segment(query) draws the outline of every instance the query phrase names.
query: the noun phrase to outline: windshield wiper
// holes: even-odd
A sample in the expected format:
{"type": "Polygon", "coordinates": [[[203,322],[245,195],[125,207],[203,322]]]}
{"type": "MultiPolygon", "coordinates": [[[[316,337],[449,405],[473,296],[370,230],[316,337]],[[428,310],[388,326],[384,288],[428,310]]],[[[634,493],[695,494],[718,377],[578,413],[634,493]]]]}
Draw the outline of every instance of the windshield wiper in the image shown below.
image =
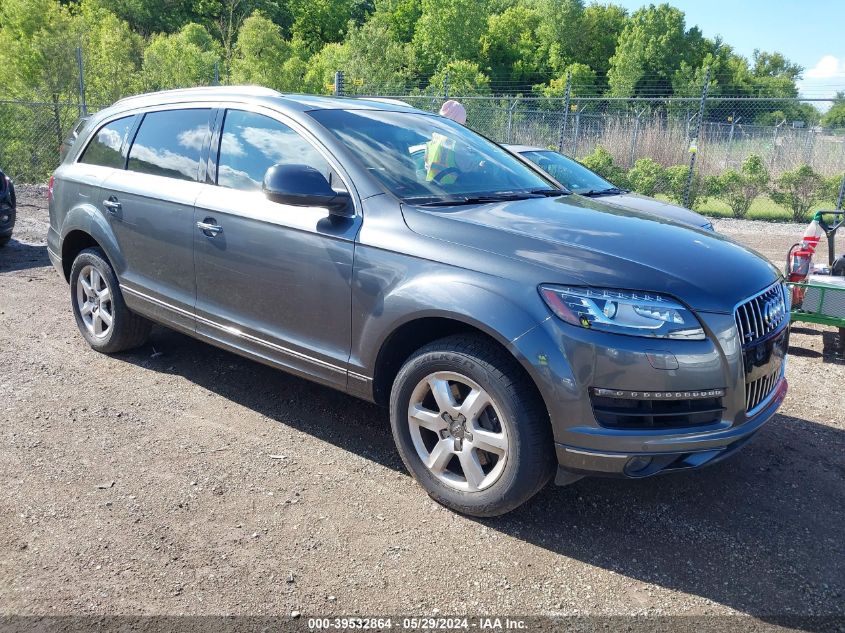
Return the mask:
{"type": "MultiPolygon", "coordinates": [[[[503,192],[499,193],[467,196],[451,196],[431,200],[429,199],[415,203],[421,206],[451,206],[490,203],[495,202],[520,200],[540,197],[542,194],[531,192],[503,192]]],[[[409,202],[416,202],[412,199],[409,199],[409,202]]]]}
{"type": "Polygon", "coordinates": [[[599,190],[589,190],[585,192],[579,192],[579,196],[580,195],[588,197],[592,197],[604,195],[616,195],[628,193],[628,190],[623,189],[615,187],[599,190]]]}
{"type": "Polygon", "coordinates": [[[548,197],[553,197],[566,195],[570,195],[572,192],[567,190],[554,188],[550,188],[548,189],[539,189],[530,191],[530,193],[535,194],[542,195],[548,197]]]}

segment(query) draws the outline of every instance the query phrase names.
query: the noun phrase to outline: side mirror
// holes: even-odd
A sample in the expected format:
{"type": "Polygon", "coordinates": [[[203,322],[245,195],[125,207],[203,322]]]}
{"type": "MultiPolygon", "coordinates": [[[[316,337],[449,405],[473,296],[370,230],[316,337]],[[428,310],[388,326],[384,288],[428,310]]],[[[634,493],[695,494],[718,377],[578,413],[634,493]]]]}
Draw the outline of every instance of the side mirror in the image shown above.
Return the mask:
{"type": "Polygon", "coordinates": [[[321,172],[309,166],[300,164],[276,164],[268,169],[264,177],[262,190],[267,198],[274,202],[297,206],[325,207],[331,214],[349,218],[353,213],[350,194],[345,191],[335,191],[321,172]]]}

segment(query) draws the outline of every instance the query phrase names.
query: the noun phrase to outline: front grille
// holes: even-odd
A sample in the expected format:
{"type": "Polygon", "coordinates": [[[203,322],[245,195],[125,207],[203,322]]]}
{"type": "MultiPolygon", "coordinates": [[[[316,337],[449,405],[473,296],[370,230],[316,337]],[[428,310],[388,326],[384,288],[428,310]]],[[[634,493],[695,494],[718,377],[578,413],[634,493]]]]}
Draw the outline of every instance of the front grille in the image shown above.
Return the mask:
{"type": "Polygon", "coordinates": [[[751,345],[773,333],[789,318],[785,296],[785,286],[781,283],[776,283],[768,289],[739,305],[736,310],[735,317],[740,339],[744,348],[751,345]]]}
{"type": "Polygon", "coordinates": [[[779,366],[777,369],[766,376],[750,382],[746,382],[746,411],[751,411],[761,404],[772,391],[775,387],[781,375],[781,369],[779,366]]]}
{"type": "Polygon", "coordinates": [[[778,282],[759,294],[751,298],[738,306],[735,313],[735,319],[743,353],[743,363],[745,370],[745,396],[746,412],[750,412],[763,403],[776,387],[782,373],[782,359],[775,352],[779,340],[787,340],[779,335],[785,329],[789,319],[789,311],[787,299],[787,289],[784,284],[778,282]]]}
{"type": "Polygon", "coordinates": [[[655,429],[678,428],[709,425],[720,421],[724,410],[721,397],[664,399],[649,399],[621,398],[596,395],[595,390],[591,392],[591,402],[596,419],[600,425],[610,428],[629,429],[655,429]]]}

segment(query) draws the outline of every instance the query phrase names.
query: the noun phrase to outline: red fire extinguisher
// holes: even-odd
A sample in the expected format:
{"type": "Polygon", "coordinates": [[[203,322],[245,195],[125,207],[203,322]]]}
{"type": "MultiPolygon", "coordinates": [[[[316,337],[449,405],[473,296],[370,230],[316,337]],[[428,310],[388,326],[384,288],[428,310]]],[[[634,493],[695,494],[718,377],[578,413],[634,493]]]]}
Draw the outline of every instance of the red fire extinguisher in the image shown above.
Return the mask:
{"type": "MultiPolygon", "coordinates": [[[[805,280],[809,274],[813,255],[813,250],[804,248],[802,244],[794,244],[788,253],[787,258],[788,282],[800,282],[805,280]]],[[[803,287],[792,286],[792,306],[799,306],[803,300],[805,291],[803,287]]]]}
{"type": "MultiPolygon", "coordinates": [[[[807,278],[811,270],[813,255],[823,233],[821,225],[821,215],[817,213],[810,222],[806,228],[801,242],[792,246],[787,255],[787,266],[788,282],[802,282],[807,278]]],[[[800,306],[806,290],[802,287],[792,286],[792,306],[800,306]]]]}

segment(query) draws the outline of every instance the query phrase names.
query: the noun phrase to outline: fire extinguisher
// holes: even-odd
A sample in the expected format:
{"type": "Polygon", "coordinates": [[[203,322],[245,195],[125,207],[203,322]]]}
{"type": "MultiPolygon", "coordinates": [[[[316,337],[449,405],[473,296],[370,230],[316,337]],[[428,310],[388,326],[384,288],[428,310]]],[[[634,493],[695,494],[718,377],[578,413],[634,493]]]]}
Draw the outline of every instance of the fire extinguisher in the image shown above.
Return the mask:
{"type": "MultiPolygon", "coordinates": [[[[806,228],[801,242],[792,246],[787,255],[787,268],[788,282],[803,282],[810,273],[813,255],[822,235],[822,229],[820,223],[820,216],[816,214],[806,228]]],[[[805,294],[805,288],[792,286],[792,306],[800,306],[805,294]]]]}
{"type": "Polygon", "coordinates": [[[788,252],[787,260],[788,268],[788,278],[790,282],[798,282],[803,280],[809,275],[813,251],[804,247],[800,244],[794,244],[788,252]]]}
{"type": "MultiPolygon", "coordinates": [[[[800,282],[805,280],[809,274],[813,255],[813,250],[805,248],[803,244],[795,244],[790,249],[787,256],[787,269],[789,282],[800,282]]],[[[801,305],[805,292],[804,288],[796,286],[792,286],[792,305],[796,307],[801,305]]]]}

